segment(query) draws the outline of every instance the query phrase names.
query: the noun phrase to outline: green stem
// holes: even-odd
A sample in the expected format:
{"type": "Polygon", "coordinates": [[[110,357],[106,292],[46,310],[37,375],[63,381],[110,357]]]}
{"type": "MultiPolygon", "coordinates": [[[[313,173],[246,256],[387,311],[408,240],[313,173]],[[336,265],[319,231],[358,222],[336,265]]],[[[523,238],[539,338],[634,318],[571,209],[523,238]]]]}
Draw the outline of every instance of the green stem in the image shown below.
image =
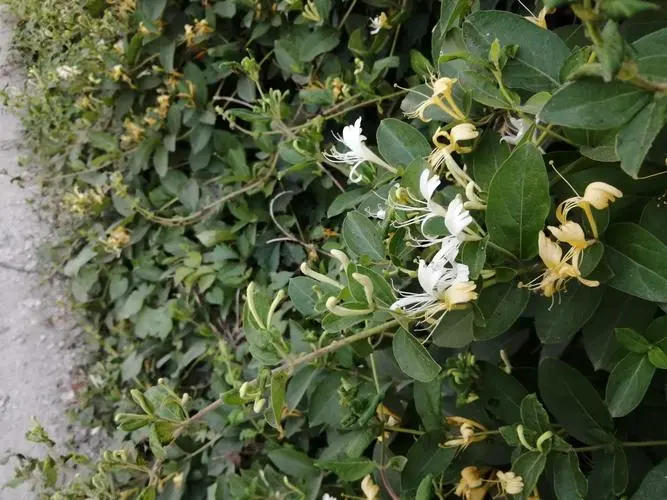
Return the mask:
{"type": "Polygon", "coordinates": [[[382,428],[386,431],[391,432],[396,432],[410,434],[420,436],[424,435],[425,433],[426,432],[422,431],[406,428],[394,426],[385,426],[382,428]]]}
{"type": "MultiPolygon", "coordinates": [[[[398,326],[399,322],[396,320],[392,320],[380,325],[363,330],[355,334],[333,342],[326,346],[291,360],[287,360],[279,366],[273,369],[270,374],[274,375],[284,372],[290,372],[295,368],[299,366],[313,361],[328,354],[361,340],[380,334],[393,327],[398,326]]],[[[184,422],[180,428],[174,433],[177,438],[187,426],[193,422],[202,418],[209,413],[215,410],[223,404],[222,398],[208,405],[184,422]]],[[[257,378],[249,383],[252,385],[257,383],[257,378]]]]}
{"type": "Polygon", "coordinates": [[[380,384],[373,352],[369,356],[370,360],[370,364],[373,376],[373,379],[375,386],[377,394],[380,394],[381,390],[380,388],[380,384]]]}
{"type": "MultiPolygon", "coordinates": [[[[621,446],[626,447],[639,447],[662,446],[667,446],[667,440],[650,440],[648,441],[626,442],[620,442],[621,446]]],[[[602,450],[611,446],[608,442],[607,444],[602,444],[583,447],[573,448],[574,452],[581,453],[592,451],[602,450]]]]}

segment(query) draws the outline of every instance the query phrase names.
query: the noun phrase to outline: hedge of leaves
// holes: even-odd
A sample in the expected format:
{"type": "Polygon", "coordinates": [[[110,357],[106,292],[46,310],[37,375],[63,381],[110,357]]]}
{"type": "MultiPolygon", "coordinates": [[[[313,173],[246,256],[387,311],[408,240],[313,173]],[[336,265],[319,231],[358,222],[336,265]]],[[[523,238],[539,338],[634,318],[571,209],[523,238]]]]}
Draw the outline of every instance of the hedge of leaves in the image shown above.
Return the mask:
{"type": "MultiPolygon", "coordinates": [[[[249,1],[115,0],[111,2],[9,2],[22,20],[16,42],[32,66],[28,93],[17,98],[49,198],[59,204],[64,241],[56,253],[100,348],[98,361],[87,369],[83,418],[117,424],[122,447],[103,451],[89,475],[60,483],[56,470],[77,457],[52,455],[48,460],[23,459],[20,477],[42,470],[42,494],[56,498],[273,499],[412,498],[639,499],[667,497],[667,436],[664,428],[667,357],[667,221],[664,124],[667,118],[667,16],[662,4],[635,0],[548,0],[536,3],[453,0],[249,1]]],[[[30,439],[51,444],[39,426],[30,439]]]]}

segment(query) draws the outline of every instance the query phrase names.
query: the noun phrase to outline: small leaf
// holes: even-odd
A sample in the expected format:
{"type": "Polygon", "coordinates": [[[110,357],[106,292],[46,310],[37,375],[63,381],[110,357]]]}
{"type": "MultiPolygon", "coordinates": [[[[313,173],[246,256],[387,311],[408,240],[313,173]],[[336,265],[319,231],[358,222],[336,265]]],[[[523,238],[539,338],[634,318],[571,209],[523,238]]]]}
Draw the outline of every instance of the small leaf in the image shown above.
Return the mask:
{"type": "Polygon", "coordinates": [[[288,376],[285,372],[281,372],[272,376],[270,390],[270,402],[274,420],[278,428],[282,428],[281,424],[282,416],[282,410],[285,403],[286,391],[286,387],[288,376]]]}
{"type": "Polygon", "coordinates": [[[650,362],[647,355],[630,352],[614,368],[609,377],[606,389],[606,399],[609,410],[614,418],[622,417],[633,411],[642,401],[655,373],[655,368],[650,362]]]}
{"type": "Polygon", "coordinates": [[[579,372],[564,362],[553,358],[547,358],[540,363],[538,371],[538,383],[541,397],[550,411],[572,436],[581,441],[588,444],[595,444],[608,442],[614,427],[611,415],[597,392],[586,378],[579,372]]]}
{"type": "Polygon", "coordinates": [[[530,292],[525,288],[519,288],[515,282],[497,284],[485,289],[481,292],[477,304],[486,319],[486,324],[483,326],[475,326],[474,338],[477,340],[488,340],[496,337],[504,333],[511,327],[524,311],[530,298],[530,292]]]}
{"type": "Polygon", "coordinates": [[[622,19],[631,17],[638,13],[653,10],[657,10],[661,7],[653,3],[642,0],[605,0],[601,5],[603,11],[613,19],[622,19]]]}
{"type": "Polygon", "coordinates": [[[548,458],[547,469],[552,484],[558,500],[582,500],[586,497],[588,486],[586,479],[579,466],[579,461],[575,452],[571,451],[567,453],[551,453],[548,458]]]}
{"type": "Polygon", "coordinates": [[[385,256],[385,249],[375,224],[368,218],[358,212],[349,212],[343,222],[342,235],[344,240],[349,249],[358,255],[365,255],[376,261],[384,260],[385,256]]]}
{"type": "Polygon", "coordinates": [[[648,352],[652,347],[650,342],[643,336],[630,328],[615,328],[615,334],[617,339],[625,348],[632,352],[642,354],[648,352]]]}
{"type": "Polygon", "coordinates": [[[482,362],[478,364],[482,369],[482,375],[479,390],[480,399],[489,413],[508,424],[515,424],[521,420],[521,413],[520,411],[521,403],[528,394],[526,390],[517,379],[507,373],[497,366],[486,362],[482,362]]]}
{"type": "Polygon", "coordinates": [[[624,171],[633,178],[637,179],[644,160],[656,138],[666,123],[666,108],[663,100],[653,100],[648,104],[631,120],[620,130],[616,142],[616,151],[624,171]]]}
{"type": "Polygon", "coordinates": [[[441,433],[437,431],[433,431],[425,434],[418,439],[410,448],[407,453],[408,462],[402,472],[401,477],[403,483],[403,487],[407,490],[412,490],[417,488],[424,477],[429,474],[441,474],[446,470],[453,460],[456,454],[456,448],[444,448],[439,445],[443,437],[441,433]]]}
{"type": "Polygon", "coordinates": [[[488,204],[486,212],[486,222],[491,241],[514,254],[521,259],[529,259],[537,254],[538,233],[542,230],[551,205],[547,173],[542,155],[532,143],[527,143],[518,147],[495,174],[489,188],[488,204]]]}
{"type": "Polygon", "coordinates": [[[428,383],[416,382],[413,385],[413,396],[416,410],[420,417],[425,429],[428,431],[442,428],[443,424],[442,397],[442,382],[440,378],[436,378],[428,383]]]}
{"type": "Polygon", "coordinates": [[[475,314],[472,308],[461,310],[455,310],[448,313],[440,319],[433,332],[432,339],[433,344],[441,347],[460,348],[470,344],[473,340],[473,325],[475,314]]]}
{"type": "Polygon", "coordinates": [[[292,448],[283,447],[266,453],[269,460],[283,473],[294,477],[301,478],[311,476],[318,473],[311,460],[305,453],[292,448]]]}
{"type": "Polygon", "coordinates": [[[647,356],[649,361],[655,368],[662,369],[667,369],[667,353],[661,348],[656,346],[651,348],[648,352],[647,356]]]}
{"type": "Polygon", "coordinates": [[[527,498],[536,486],[539,479],[543,472],[546,465],[547,456],[539,452],[528,451],[519,456],[512,464],[512,471],[517,475],[523,478],[524,487],[522,493],[516,496],[520,498],[527,498]]]}
{"type": "Polygon", "coordinates": [[[548,123],[567,127],[597,130],[615,128],[623,125],[634,117],[651,99],[651,94],[643,90],[629,84],[617,81],[606,83],[590,79],[583,79],[566,84],[557,91],[544,107],[540,115],[540,120],[548,123]]]}
{"type": "Polygon", "coordinates": [[[629,500],[654,500],[663,498],[667,498],[667,482],[665,479],[667,476],[667,459],[664,459],[648,472],[642,481],[639,487],[629,500]]]}
{"type": "Polygon", "coordinates": [[[433,359],[424,346],[412,335],[403,329],[399,329],[393,338],[392,348],[394,356],[399,366],[404,373],[414,379],[423,382],[429,382],[436,378],[440,371],[440,366],[433,359]]]}
{"type": "Polygon", "coordinates": [[[551,428],[548,415],[544,408],[537,398],[536,394],[529,394],[521,401],[521,420],[526,427],[535,431],[539,434],[547,432],[551,428]]]}
{"type": "Polygon", "coordinates": [[[624,59],[624,55],[625,43],[620,33],[616,22],[609,20],[605,25],[600,34],[602,43],[594,46],[595,51],[602,68],[605,82],[611,82],[620,69],[624,59]]]}
{"type": "Polygon", "coordinates": [[[495,173],[510,155],[510,148],[508,143],[502,142],[500,134],[491,128],[489,128],[484,131],[481,138],[475,147],[472,153],[465,155],[466,163],[472,170],[474,179],[483,190],[487,190],[495,173]]]}
{"type": "Polygon", "coordinates": [[[320,469],[333,472],[343,481],[358,481],[368,474],[372,473],[375,468],[375,462],[366,458],[360,457],[358,458],[346,458],[334,460],[324,460],[315,462],[315,466],[320,469]]]}
{"type": "Polygon", "coordinates": [[[418,158],[423,158],[429,155],[431,151],[431,147],[426,139],[417,129],[406,123],[396,119],[390,118],[382,120],[377,130],[377,136],[376,138],[379,150],[384,159],[392,166],[408,165],[414,160],[418,158]]]}
{"type": "Polygon", "coordinates": [[[654,302],[667,302],[667,246],[654,236],[637,224],[625,222],[613,225],[605,233],[606,246],[605,259],[615,274],[609,283],[611,286],[628,294],[654,302]]]}

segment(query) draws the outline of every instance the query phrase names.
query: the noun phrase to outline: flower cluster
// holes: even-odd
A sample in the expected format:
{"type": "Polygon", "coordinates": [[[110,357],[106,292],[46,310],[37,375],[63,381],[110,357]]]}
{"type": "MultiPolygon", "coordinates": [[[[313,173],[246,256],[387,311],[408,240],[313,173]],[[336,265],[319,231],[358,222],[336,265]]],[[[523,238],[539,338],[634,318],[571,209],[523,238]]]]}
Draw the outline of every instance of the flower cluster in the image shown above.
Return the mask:
{"type": "Polygon", "coordinates": [[[564,289],[566,283],[572,279],[576,279],[585,286],[594,287],[600,286],[598,281],[585,279],[582,275],[580,269],[585,249],[594,244],[598,235],[597,223],[590,207],[600,210],[606,209],[611,203],[622,196],[622,192],[616,188],[603,182],[593,182],[587,186],[583,196],[575,196],[564,201],[557,207],[556,216],[560,224],[559,226],[548,226],[549,231],[556,241],[552,240],[543,232],[539,232],[538,243],[539,255],[546,268],[544,272],[529,283],[519,285],[534,290],[538,290],[546,297],[552,298],[564,289]],[[575,208],[580,208],[584,213],[594,238],[588,240],[581,225],[567,218],[568,214],[575,208]],[[560,243],[569,245],[569,249],[564,254],[560,243]]]}

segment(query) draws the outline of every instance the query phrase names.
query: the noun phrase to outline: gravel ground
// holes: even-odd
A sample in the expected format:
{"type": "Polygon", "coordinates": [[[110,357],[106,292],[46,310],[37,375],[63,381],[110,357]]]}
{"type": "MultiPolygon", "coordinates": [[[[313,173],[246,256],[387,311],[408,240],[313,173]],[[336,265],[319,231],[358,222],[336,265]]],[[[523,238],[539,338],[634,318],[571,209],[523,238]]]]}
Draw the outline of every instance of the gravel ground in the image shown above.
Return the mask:
{"type": "MultiPolygon", "coordinates": [[[[9,451],[35,454],[35,448],[23,438],[31,424],[30,416],[35,416],[57,442],[63,443],[75,434],[65,413],[76,397],[71,387],[70,372],[81,358],[81,349],[75,346],[81,342],[74,319],[69,317],[59,302],[64,295],[57,284],[47,283],[40,267],[40,249],[47,245],[51,234],[49,223],[38,216],[29,201],[38,194],[31,190],[25,171],[17,165],[20,152],[21,130],[19,121],[0,106],[0,459],[9,451]]],[[[13,26],[12,18],[0,7],[0,88],[23,86],[23,79],[20,69],[9,62],[8,55],[13,26]]],[[[0,500],[34,499],[36,495],[24,487],[16,490],[1,489],[13,474],[13,463],[0,466],[0,500]]],[[[87,434],[79,429],[76,433],[78,441],[87,434]]]]}

